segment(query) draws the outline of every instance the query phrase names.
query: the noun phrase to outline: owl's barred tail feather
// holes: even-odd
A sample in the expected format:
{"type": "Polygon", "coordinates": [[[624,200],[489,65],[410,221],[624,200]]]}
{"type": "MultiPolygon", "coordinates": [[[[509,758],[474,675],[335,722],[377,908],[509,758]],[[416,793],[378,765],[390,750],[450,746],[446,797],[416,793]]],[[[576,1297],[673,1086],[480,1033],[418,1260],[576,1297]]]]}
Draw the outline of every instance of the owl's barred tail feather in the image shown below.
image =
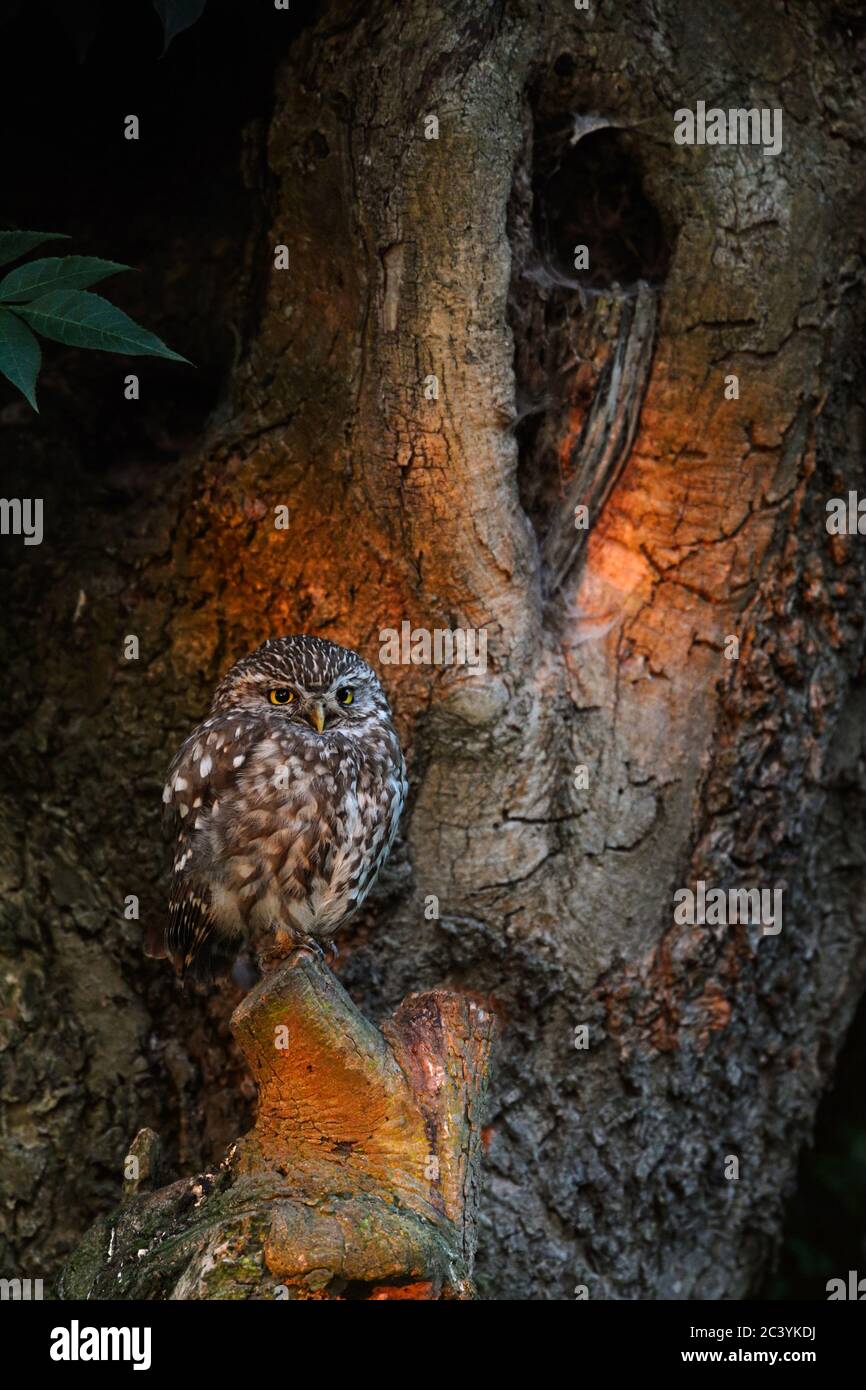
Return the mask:
{"type": "Polygon", "coordinates": [[[164,959],[167,955],[165,940],[165,931],[163,925],[156,923],[150,923],[145,930],[144,953],[150,959],[164,959]]]}
{"type": "Polygon", "coordinates": [[[171,898],[169,909],[169,922],[165,934],[165,950],[183,981],[189,979],[202,984],[230,970],[238,950],[238,941],[229,939],[217,929],[206,892],[187,891],[181,896],[171,898]]]}
{"type": "Polygon", "coordinates": [[[175,960],[175,964],[182,982],[190,980],[201,985],[229,974],[235,962],[237,951],[236,944],[227,944],[223,938],[212,935],[194,952],[179,963],[175,960]]]}
{"type": "Polygon", "coordinates": [[[159,925],[150,925],[145,934],[144,952],[146,956],[153,959],[170,959],[182,982],[191,981],[204,984],[230,973],[235,962],[238,945],[212,932],[202,939],[190,938],[182,945],[179,933],[175,932],[174,940],[170,949],[167,943],[165,929],[159,925]]]}

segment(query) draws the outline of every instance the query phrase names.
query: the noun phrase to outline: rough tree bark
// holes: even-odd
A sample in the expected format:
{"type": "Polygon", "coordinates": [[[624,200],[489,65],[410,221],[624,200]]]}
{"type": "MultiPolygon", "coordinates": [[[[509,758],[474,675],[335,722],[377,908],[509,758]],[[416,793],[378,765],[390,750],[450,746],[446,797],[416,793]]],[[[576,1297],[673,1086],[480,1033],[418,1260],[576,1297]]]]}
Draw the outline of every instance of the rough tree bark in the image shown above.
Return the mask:
{"type": "MultiPolygon", "coordinates": [[[[91,604],[69,647],[72,723],[59,744],[52,708],[16,706],[22,746],[6,798],[17,944],[5,968],[14,985],[8,1023],[19,1214],[12,1247],[50,1266],[98,1210],[108,1211],[129,1137],[145,1123],[167,1137],[184,1172],[240,1130],[244,1068],[226,1038],[231,991],[182,1002],[136,951],[137,924],[117,923],[125,893],[138,892],[147,915],[162,912],[157,792],[170,749],[202,710],[219,670],[270,633],[309,630],[356,647],[376,662],[384,627],[486,629],[489,669],[384,667],[409,757],[412,793],[396,858],[363,920],[345,937],[338,972],[359,1007],[379,1018],[413,989],[463,989],[492,1002],[502,1027],[493,1079],[478,1258],[481,1293],[498,1298],[659,1298],[736,1298],[755,1285],[777,1240],[783,1200],[864,982],[863,545],[826,533],[825,500],[862,484],[862,30],[852,6],[808,0],[636,0],[574,8],[523,3],[335,4],[297,38],[280,68],[258,197],[268,221],[251,227],[237,293],[243,342],[221,419],[165,483],[126,479],[121,505],[132,530],[117,561],[87,558],[91,604]],[[785,885],[783,932],[673,924],[673,892],[700,879],[720,888],[785,885]],[[696,103],[783,108],[784,149],[674,146],[673,112],[696,103]],[[34,787],[55,843],[38,843],[16,787],[34,787]],[[585,498],[592,512],[587,542],[575,550],[572,506],[585,498]],[[147,659],[124,670],[119,639],[136,631],[147,659]],[[582,282],[571,261],[575,243],[590,242],[592,275],[582,282]],[[278,243],[290,247],[290,271],[268,270],[278,243]],[[273,530],[273,506],[291,507],[290,531],[273,530]],[[52,1013],[60,978],[69,985],[67,1011],[52,1013]],[[739,1182],[724,1179],[726,1156],[740,1158],[739,1182]],[[61,1215],[59,1195],[74,1177],[76,1198],[61,1215]],[[724,659],[728,636],[740,637],[739,660],[724,659]],[[728,375],[739,376],[740,399],[725,399],[728,375]],[[579,1024],[589,1025],[589,1049],[573,1046],[579,1024]]],[[[32,691],[52,649],[48,620],[22,662],[32,691]]],[[[62,569],[45,582],[45,612],[69,614],[62,569]]]]}

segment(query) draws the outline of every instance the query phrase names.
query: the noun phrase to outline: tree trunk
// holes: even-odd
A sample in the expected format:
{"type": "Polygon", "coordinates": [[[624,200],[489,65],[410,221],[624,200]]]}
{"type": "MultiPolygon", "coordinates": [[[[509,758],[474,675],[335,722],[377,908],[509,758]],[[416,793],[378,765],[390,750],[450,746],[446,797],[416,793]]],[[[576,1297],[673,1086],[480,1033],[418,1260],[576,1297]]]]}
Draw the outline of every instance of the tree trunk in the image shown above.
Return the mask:
{"type": "Polygon", "coordinates": [[[411,990],[469,991],[500,1018],[488,1121],[477,1269],[481,1295],[493,1298],[739,1298],[756,1285],[778,1238],[782,1205],[864,983],[863,546],[826,530],[826,501],[862,484],[862,94],[855,79],[863,27],[851,5],[827,3],[591,3],[590,10],[512,3],[353,5],[337,0],[295,38],[279,70],[264,171],[250,173],[255,205],[231,300],[241,342],[227,399],[199,448],[166,474],[134,472],[112,495],[46,483],[46,516],[68,503],[67,540],[44,558],[39,618],[23,578],[11,627],[16,696],[18,748],[7,788],[9,885],[15,928],[7,1069],[20,1214],[11,1221],[10,1248],[48,1274],[95,1214],[111,1209],[129,1139],[144,1124],[162,1134],[181,1173],[207,1165],[243,1126],[251,1087],[226,1029],[237,989],[181,999],[161,966],[138,958],[138,923],[121,921],[125,896],[136,893],[148,920],[165,912],[158,792],[171,751],[205,709],[219,671],[271,634],[311,631],[358,649],[381,668],[407,752],[412,791],[396,853],[362,919],[342,935],[338,974],[363,1013],[382,1018],[411,990]],[[674,112],[696,106],[782,108],[783,148],[675,145],[674,112]],[[697,886],[783,890],[783,929],[677,923],[674,893],[697,886]],[[386,632],[410,628],[484,632],[488,666],[381,663],[386,632]],[[140,635],[142,660],[123,661],[122,636],[140,635]],[[92,596],[81,622],[70,624],[77,588],[92,596]],[[88,551],[89,528],[114,555],[88,551]],[[61,682],[54,634],[66,631],[61,682]]]}

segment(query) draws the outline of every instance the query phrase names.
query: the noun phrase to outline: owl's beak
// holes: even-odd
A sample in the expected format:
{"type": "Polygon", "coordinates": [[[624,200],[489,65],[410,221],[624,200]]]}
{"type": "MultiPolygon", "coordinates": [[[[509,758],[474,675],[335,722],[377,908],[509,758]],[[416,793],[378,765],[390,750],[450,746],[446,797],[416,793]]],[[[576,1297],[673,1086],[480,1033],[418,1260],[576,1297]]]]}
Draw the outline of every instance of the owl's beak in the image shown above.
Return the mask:
{"type": "Polygon", "coordinates": [[[325,710],[324,705],[321,701],[317,701],[306,707],[305,714],[310,724],[315,728],[318,733],[322,733],[325,725],[325,710]]]}

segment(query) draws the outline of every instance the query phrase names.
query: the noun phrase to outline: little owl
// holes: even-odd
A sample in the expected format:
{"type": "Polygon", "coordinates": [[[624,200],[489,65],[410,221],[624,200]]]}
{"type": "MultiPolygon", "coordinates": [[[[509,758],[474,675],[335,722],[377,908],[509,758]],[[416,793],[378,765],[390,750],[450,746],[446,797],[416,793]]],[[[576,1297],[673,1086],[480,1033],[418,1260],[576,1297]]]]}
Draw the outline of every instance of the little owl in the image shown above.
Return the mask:
{"type": "Polygon", "coordinates": [[[393,843],[407,790],[404,760],[386,696],[373,669],[355,652],[313,636],[270,639],[235,665],[217,687],[208,717],[185,741],[172,762],[163,795],[175,849],[168,926],[148,943],[151,954],[168,955],[183,975],[202,980],[227,969],[240,950],[270,928],[277,953],[297,943],[325,940],[363,903],[393,843]]]}

